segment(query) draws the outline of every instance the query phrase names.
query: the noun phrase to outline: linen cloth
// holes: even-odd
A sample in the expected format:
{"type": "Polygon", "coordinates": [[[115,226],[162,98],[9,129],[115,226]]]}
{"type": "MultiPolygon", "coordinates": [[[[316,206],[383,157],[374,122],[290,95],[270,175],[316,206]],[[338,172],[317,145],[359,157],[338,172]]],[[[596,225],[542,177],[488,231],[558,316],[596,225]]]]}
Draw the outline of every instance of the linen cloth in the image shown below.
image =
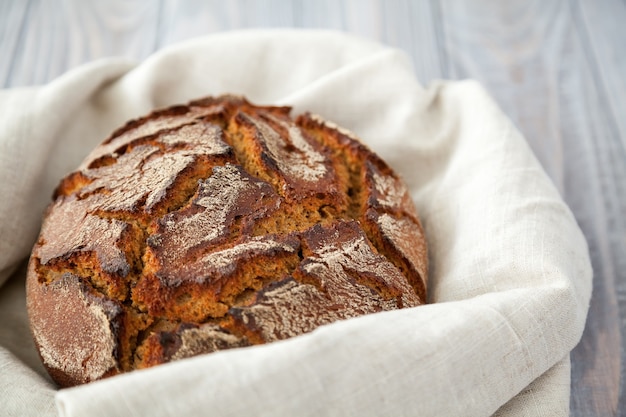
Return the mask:
{"type": "Polygon", "coordinates": [[[582,335],[590,296],[592,275],[586,242],[571,213],[520,134],[478,83],[436,81],[424,89],[415,78],[405,55],[399,51],[341,33],[310,31],[250,31],[221,34],[189,41],[158,52],[140,64],[112,58],[80,67],[45,86],[0,91],[0,286],[0,390],[0,415],[123,416],[323,416],[455,416],[555,416],[568,414],[570,381],[569,353],[582,335]],[[42,214],[60,177],[75,168],[90,150],[124,122],[156,108],[223,93],[243,94],[254,103],[292,105],[294,115],[308,110],[353,131],[405,179],[419,211],[429,243],[429,305],[366,316],[324,326],[307,335],[267,345],[218,352],[59,391],[45,374],[30,338],[25,308],[24,268],[18,269],[36,239],[42,214]]]}

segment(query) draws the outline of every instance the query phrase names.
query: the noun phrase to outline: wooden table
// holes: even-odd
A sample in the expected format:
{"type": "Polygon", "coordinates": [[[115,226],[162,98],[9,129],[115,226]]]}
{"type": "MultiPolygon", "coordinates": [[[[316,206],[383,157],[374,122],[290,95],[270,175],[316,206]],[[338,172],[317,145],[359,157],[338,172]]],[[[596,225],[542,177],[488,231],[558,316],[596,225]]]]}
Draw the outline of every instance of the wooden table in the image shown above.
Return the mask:
{"type": "Polygon", "coordinates": [[[174,1],[84,1],[1,0],[0,8],[0,83],[4,88],[46,83],[71,68],[100,57],[120,55],[139,60],[166,45],[199,35],[240,28],[277,27],[329,28],[343,30],[403,49],[412,59],[418,79],[425,85],[437,78],[457,79],[474,78],[483,83],[526,137],[544,167],[572,209],[588,240],[594,271],[593,295],[586,330],[572,357],[572,416],[626,416],[626,325],[626,274],[626,56],[626,3],[622,0],[505,1],[493,0],[462,1],[450,0],[356,0],[174,1]]]}

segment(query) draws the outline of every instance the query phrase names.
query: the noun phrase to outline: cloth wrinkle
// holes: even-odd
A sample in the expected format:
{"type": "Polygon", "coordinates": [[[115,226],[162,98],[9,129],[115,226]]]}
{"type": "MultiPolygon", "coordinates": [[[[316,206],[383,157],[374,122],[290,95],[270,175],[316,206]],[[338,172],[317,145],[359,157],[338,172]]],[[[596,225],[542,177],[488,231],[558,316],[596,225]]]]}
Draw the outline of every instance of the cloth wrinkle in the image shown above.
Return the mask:
{"type": "Polygon", "coordinates": [[[258,30],[227,33],[195,39],[161,50],[139,64],[113,57],[76,68],[48,85],[3,91],[0,95],[0,150],[0,235],[0,316],[16,318],[0,324],[0,401],[10,414],[69,417],[214,415],[235,416],[377,416],[381,415],[566,416],[569,411],[569,353],[582,335],[591,293],[591,266],[586,242],[574,218],[518,130],[477,82],[437,80],[424,87],[417,81],[405,54],[392,48],[333,31],[258,30]],[[41,366],[28,362],[38,354],[28,334],[23,269],[13,269],[27,258],[44,210],[58,181],[114,129],[152,109],[228,92],[244,95],[256,104],[293,105],[293,116],[308,110],[354,132],[404,178],[421,217],[429,246],[429,305],[375,314],[326,325],[308,334],[280,342],[199,356],[59,391],[42,374],[41,366]],[[8,346],[29,346],[27,355],[13,355],[8,346]],[[16,334],[19,343],[3,342],[2,335],[16,334]],[[14,176],[28,189],[15,189],[14,176]]]}

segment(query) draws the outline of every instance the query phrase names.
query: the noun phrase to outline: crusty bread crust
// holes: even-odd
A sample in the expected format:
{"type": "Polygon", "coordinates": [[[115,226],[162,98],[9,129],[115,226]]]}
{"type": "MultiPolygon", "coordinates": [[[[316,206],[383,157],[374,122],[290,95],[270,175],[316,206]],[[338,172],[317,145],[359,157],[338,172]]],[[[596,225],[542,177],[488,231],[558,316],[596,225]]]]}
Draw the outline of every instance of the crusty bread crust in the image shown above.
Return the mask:
{"type": "Polygon", "coordinates": [[[77,171],[65,177],[56,190],[31,257],[27,281],[28,310],[34,339],[46,368],[60,386],[74,386],[124,372],[213,351],[265,343],[303,334],[333,321],[386,310],[418,306],[426,301],[427,269],[426,241],[415,207],[402,180],[383,161],[347,131],[308,113],[291,120],[288,107],[254,106],[242,98],[221,95],[154,112],[117,130],[88,156],[77,171]]]}

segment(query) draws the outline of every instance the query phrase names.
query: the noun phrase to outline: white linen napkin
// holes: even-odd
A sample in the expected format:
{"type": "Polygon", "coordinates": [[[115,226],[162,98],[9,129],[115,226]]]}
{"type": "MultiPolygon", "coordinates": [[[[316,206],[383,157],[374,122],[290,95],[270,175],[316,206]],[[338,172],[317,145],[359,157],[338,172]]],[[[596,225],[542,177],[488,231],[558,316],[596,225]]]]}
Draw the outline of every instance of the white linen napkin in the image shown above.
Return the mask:
{"type": "Polygon", "coordinates": [[[8,415],[113,416],[352,416],[489,416],[568,415],[570,378],[569,353],[582,335],[591,291],[591,269],[586,242],[572,215],[517,130],[476,82],[436,82],[425,89],[417,82],[405,56],[396,50],[334,32],[300,31],[250,31],[221,34],[186,42],[160,51],[139,65],[113,58],[77,68],[46,86],[0,91],[0,286],[0,314],[5,318],[0,325],[0,402],[8,415]],[[430,251],[430,305],[371,315],[324,326],[307,335],[267,345],[218,352],[123,375],[58,392],[43,370],[29,338],[24,299],[23,268],[6,280],[28,254],[38,232],[41,215],[59,179],[78,165],[87,152],[125,121],[152,109],[226,92],[245,95],[254,103],[293,105],[295,115],[308,110],[353,131],[403,176],[411,191],[424,224],[430,251]]]}

